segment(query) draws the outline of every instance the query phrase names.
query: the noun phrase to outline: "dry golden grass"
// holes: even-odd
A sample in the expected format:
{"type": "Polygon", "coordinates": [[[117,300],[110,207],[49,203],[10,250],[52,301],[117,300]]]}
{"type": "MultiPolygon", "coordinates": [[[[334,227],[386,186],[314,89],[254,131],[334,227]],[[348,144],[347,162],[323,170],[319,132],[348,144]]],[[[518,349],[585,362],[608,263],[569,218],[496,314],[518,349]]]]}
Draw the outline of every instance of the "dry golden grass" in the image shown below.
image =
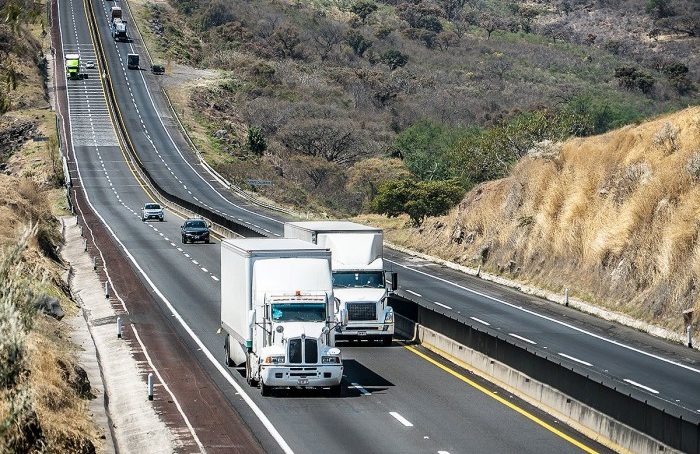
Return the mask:
{"type": "Polygon", "coordinates": [[[629,126],[600,136],[567,141],[556,159],[526,158],[517,164],[508,178],[482,184],[467,194],[461,204],[445,216],[426,220],[421,229],[411,228],[401,220],[387,220],[379,216],[365,216],[361,220],[386,227],[389,240],[429,254],[473,266],[481,263],[489,270],[558,291],[565,286],[601,305],[677,330],[682,328],[681,311],[692,307],[700,313],[700,182],[693,172],[693,159],[700,151],[700,107],[694,107],[635,126],[629,126]]]}

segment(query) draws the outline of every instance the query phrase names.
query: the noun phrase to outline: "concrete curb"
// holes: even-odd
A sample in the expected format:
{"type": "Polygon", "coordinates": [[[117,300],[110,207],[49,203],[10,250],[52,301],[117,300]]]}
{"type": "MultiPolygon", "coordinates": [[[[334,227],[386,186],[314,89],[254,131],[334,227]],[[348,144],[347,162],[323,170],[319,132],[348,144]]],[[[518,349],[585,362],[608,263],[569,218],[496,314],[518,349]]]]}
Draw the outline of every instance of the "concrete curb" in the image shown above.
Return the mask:
{"type": "Polygon", "coordinates": [[[62,218],[65,242],[62,256],[70,263],[71,277],[71,292],[79,303],[95,348],[105,391],[105,409],[111,423],[111,431],[116,452],[128,452],[173,453],[177,448],[174,435],[157,414],[153,405],[146,400],[146,388],[141,378],[144,372],[133,357],[130,347],[121,339],[117,339],[115,322],[117,314],[105,297],[100,280],[93,268],[90,256],[84,250],[80,234],[80,227],[74,222],[75,217],[62,218]]]}
{"type": "MultiPolygon", "coordinates": [[[[475,268],[468,267],[433,256],[415,251],[405,247],[389,242],[385,240],[384,244],[391,249],[404,253],[411,256],[421,258],[480,279],[515,289],[525,294],[536,296],[565,306],[565,297],[563,293],[559,294],[479,270],[475,268]]],[[[645,322],[635,319],[627,315],[603,309],[585,301],[569,296],[568,301],[568,306],[583,312],[605,320],[615,322],[638,330],[663,339],[685,345],[686,341],[685,335],[645,322]]],[[[700,337],[696,335],[693,339],[693,348],[700,350],[700,337]]]]}

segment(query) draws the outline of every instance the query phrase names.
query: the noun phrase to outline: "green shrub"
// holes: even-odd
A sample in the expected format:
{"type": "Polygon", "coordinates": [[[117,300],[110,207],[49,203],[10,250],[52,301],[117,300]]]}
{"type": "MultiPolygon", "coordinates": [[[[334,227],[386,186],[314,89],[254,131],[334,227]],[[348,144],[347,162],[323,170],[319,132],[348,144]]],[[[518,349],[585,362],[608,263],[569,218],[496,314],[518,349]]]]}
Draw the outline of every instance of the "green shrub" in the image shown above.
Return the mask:
{"type": "Polygon", "coordinates": [[[378,193],[372,202],[371,207],[373,211],[392,217],[405,213],[409,216],[413,224],[417,226],[421,224],[426,216],[438,216],[444,214],[462,199],[465,190],[456,182],[451,180],[445,181],[416,181],[404,179],[402,180],[394,180],[383,183],[379,188],[378,193]]]}

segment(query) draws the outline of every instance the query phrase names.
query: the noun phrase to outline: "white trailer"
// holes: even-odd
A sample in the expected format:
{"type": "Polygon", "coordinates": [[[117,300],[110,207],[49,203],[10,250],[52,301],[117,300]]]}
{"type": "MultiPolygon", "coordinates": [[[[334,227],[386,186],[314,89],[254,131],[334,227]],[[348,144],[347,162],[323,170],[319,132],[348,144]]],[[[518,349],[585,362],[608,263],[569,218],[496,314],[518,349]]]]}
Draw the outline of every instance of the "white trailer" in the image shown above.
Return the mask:
{"type": "MultiPolygon", "coordinates": [[[[311,221],[309,222],[286,222],[284,228],[284,238],[296,238],[330,249],[332,254],[333,289],[335,297],[340,301],[335,313],[340,314],[341,310],[347,314],[348,322],[336,335],[336,339],[351,339],[364,338],[380,340],[386,345],[391,345],[394,329],[394,310],[387,304],[388,288],[385,277],[383,259],[383,233],[381,229],[346,221],[311,221]]],[[[397,280],[397,273],[391,273],[391,290],[396,290],[397,280]]]]}
{"type": "Polygon", "coordinates": [[[274,387],[328,387],[333,395],[339,395],[343,369],[341,351],[334,347],[335,322],[331,267],[331,254],[328,249],[299,240],[279,239],[228,239],[221,242],[221,327],[226,334],[225,345],[225,362],[227,366],[246,365],[246,378],[252,386],[260,385],[263,395],[269,395],[274,387]]]}

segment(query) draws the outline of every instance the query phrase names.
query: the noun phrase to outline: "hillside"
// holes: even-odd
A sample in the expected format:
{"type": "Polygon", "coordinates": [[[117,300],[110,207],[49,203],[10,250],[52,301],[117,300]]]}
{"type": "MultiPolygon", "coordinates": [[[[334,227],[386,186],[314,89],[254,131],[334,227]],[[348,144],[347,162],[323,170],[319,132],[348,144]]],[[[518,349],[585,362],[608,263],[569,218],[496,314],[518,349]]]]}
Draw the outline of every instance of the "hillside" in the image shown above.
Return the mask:
{"type": "Polygon", "coordinates": [[[506,178],[481,184],[469,192],[457,207],[444,216],[426,219],[420,228],[407,227],[405,220],[392,221],[373,216],[364,220],[385,225],[391,240],[425,253],[470,266],[482,265],[483,269],[560,293],[568,286],[574,295],[609,309],[680,332],[682,328],[682,311],[692,308],[700,312],[700,108],[694,107],[635,126],[630,126],[598,136],[536,147],[516,165],[506,178]]]}
{"type": "Polygon", "coordinates": [[[60,225],[55,217],[66,213],[62,168],[58,153],[55,127],[56,118],[49,105],[45,84],[47,64],[44,54],[50,46],[49,37],[43,32],[46,28],[44,5],[39,2],[4,2],[0,0],[0,107],[0,217],[4,225],[0,237],[0,453],[64,452],[89,454],[102,451],[101,434],[88,413],[88,402],[93,397],[86,373],[77,363],[77,347],[68,339],[72,329],[55,306],[69,317],[78,315],[78,308],[62,278],[65,268],[57,253],[61,240],[60,225]]]}
{"type": "Polygon", "coordinates": [[[520,155],[489,157],[485,164],[456,144],[497,127],[523,123],[518,116],[541,113],[548,120],[528,142],[596,134],[697,102],[700,7],[690,0],[656,0],[649,9],[645,0],[559,0],[528,2],[445,0],[313,0],[303,1],[255,0],[244,2],[172,0],[153,2],[132,1],[149,45],[177,78],[165,76],[165,83],[198,146],[223,175],[244,186],[247,179],[270,179],[273,186],[257,189],[263,194],[283,203],[344,216],[367,210],[373,191],[366,191],[366,175],[376,175],[371,186],[406,173],[419,180],[456,179],[465,190],[486,180],[503,176],[520,155]],[[412,128],[426,124],[438,129],[448,140],[417,149],[401,138],[412,128]],[[181,65],[220,71],[217,78],[201,79],[181,65]],[[494,165],[493,171],[464,173],[462,168],[494,165]]]}

